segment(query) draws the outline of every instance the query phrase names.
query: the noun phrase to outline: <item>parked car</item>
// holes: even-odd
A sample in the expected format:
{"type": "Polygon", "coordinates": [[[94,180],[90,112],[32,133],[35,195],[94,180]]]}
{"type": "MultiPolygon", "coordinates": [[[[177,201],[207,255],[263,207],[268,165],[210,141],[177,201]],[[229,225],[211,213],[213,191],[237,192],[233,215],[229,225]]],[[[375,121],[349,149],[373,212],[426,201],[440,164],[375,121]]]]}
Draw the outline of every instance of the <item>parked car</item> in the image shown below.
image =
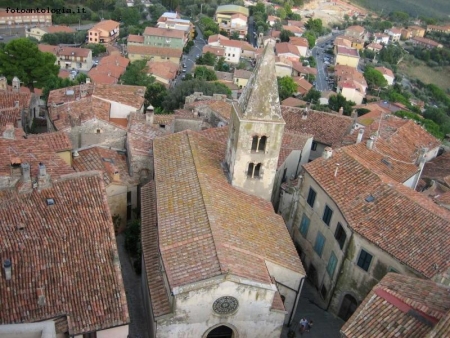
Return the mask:
{"type": "Polygon", "coordinates": [[[184,62],[183,64],[183,68],[186,68],[186,64],[184,62]]]}
{"type": "Polygon", "coordinates": [[[0,40],[1,40],[5,39],[1,36],[0,35],[0,40]]]}

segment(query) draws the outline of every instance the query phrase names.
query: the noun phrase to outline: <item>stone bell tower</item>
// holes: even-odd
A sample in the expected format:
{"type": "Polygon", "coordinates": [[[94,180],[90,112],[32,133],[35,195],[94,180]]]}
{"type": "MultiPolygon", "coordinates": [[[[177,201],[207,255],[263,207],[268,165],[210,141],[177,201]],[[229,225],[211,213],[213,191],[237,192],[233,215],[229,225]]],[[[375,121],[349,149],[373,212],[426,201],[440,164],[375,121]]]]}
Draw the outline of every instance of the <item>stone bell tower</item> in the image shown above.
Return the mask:
{"type": "Polygon", "coordinates": [[[234,102],[230,122],[225,162],[225,166],[228,171],[229,182],[235,187],[248,193],[270,201],[272,192],[285,125],[281,112],[275,67],[274,45],[269,43],[265,48],[262,56],[256,65],[255,70],[244,90],[238,102],[234,102]]]}

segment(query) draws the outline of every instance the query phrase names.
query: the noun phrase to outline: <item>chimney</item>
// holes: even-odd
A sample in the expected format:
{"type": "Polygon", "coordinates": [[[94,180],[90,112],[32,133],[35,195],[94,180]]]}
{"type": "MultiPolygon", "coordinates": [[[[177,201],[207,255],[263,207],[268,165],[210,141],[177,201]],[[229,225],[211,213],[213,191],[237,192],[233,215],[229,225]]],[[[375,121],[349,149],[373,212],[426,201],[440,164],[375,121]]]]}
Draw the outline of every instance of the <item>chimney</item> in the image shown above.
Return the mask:
{"type": "Polygon", "coordinates": [[[14,106],[15,108],[19,108],[19,106],[20,102],[18,101],[14,101],[14,106]]]}
{"type": "Polygon", "coordinates": [[[39,164],[39,174],[40,178],[42,176],[46,176],[46,167],[41,161],[39,164]]]}
{"type": "Polygon", "coordinates": [[[31,180],[30,169],[30,165],[27,163],[23,163],[21,164],[22,178],[23,182],[30,182],[31,180]]]}
{"type": "Polygon", "coordinates": [[[345,108],[341,107],[340,108],[338,112],[339,115],[343,115],[344,109],[345,108]]]}
{"type": "Polygon", "coordinates": [[[108,77],[112,76],[111,75],[111,72],[108,72],[108,77]]]}
{"type": "Polygon", "coordinates": [[[14,92],[19,92],[20,90],[20,80],[15,76],[12,81],[12,88],[14,92]]]}
{"type": "Polygon", "coordinates": [[[90,78],[86,78],[86,84],[90,84],[91,82],[90,78]]]}
{"type": "Polygon", "coordinates": [[[3,132],[3,138],[5,139],[9,139],[14,140],[15,138],[15,132],[14,125],[10,123],[7,123],[4,131],[3,132]]]}
{"type": "Polygon", "coordinates": [[[5,279],[7,280],[11,280],[12,272],[12,264],[10,259],[5,259],[3,263],[3,268],[5,272],[5,279]]]}
{"type": "Polygon", "coordinates": [[[372,150],[375,142],[375,137],[373,136],[372,135],[368,141],[367,141],[366,145],[368,149],[372,150]]]}
{"type": "Polygon", "coordinates": [[[331,158],[332,156],[333,151],[331,147],[326,147],[323,152],[322,154],[322,158],[327,159],[331,158]]]}
{"type": "Polygon", "coordinates": [[[362,140],[364,133],[364,129],[362,128],[358,131],[358,135],[357,138],[356,143],[360,143],[362,140]]]}
{"type": "Polygon", "coordinates": [[[46,302],[46,300],[44,292],[44,288],[42,286],[41,288],[37,288],[38,305],[40,306],[44,306],[46,302]]]}
{"type": "Polygon", "coordinates": [[[114,182],[119,182],[120,180],[120,174],[118,170],[114,168],[113,179],[114,182]]]}
{"type": "Polygon", "coordinates": [[[429,149],[427,148],[421,148],[419,152],[419,155],[417,159],[416,164],[417,165],[421,168],[423,168],[426,162],[426,153],[427,153],[429,149]]]}
{"type": "Polygon", "coordinates": [[[153,124],[154,122],[154,112],[152,111],[147,111],[146,116],[146,123],[149,124],[153,124]]]}
{"type": "Polygon", "coordinates": [[[0,90],[5,90],[6,92],[7,88],[7,81],[6,77],[2,76],[0,76],[0,90]]]}

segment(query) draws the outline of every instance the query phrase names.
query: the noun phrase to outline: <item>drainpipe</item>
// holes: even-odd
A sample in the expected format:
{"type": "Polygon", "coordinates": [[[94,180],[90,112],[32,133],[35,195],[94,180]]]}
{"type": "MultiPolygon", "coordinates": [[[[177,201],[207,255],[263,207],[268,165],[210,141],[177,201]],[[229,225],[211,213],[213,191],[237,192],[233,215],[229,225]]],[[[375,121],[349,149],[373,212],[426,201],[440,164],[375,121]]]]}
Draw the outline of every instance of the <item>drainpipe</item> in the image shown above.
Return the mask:
{"type": "Polygon", "coordinates": [[[305,277],[302,277],[300,281],[299,288],[296,292],[296,297],[293,309],[292,310],[288,323],[288,327],[290,327],[292,325],[292,321],[297,308],[300,296],[300,293],[304,283],[305,277]]]}

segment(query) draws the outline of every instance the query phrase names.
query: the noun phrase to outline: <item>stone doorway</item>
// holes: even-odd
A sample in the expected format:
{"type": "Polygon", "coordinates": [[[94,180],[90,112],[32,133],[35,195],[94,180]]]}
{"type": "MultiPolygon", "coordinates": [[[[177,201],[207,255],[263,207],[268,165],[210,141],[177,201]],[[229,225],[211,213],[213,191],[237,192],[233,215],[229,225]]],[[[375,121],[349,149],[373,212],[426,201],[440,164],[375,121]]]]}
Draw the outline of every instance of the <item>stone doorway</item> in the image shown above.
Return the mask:
{"type": "Polygon", "coordinates": [[[339,312],[338,316],[345,321],[347,321],[355,311],[357,307],[357,303],[356,299],[352,296],[348,294],[347,293],[343,299],[339,312]]]}
{"type": "Polygon", "coordinates": [[[217,327],[208,333],[207,338],[235,338],[233,331],[230,327],[223,325],[218,327],[217,327]]]}

